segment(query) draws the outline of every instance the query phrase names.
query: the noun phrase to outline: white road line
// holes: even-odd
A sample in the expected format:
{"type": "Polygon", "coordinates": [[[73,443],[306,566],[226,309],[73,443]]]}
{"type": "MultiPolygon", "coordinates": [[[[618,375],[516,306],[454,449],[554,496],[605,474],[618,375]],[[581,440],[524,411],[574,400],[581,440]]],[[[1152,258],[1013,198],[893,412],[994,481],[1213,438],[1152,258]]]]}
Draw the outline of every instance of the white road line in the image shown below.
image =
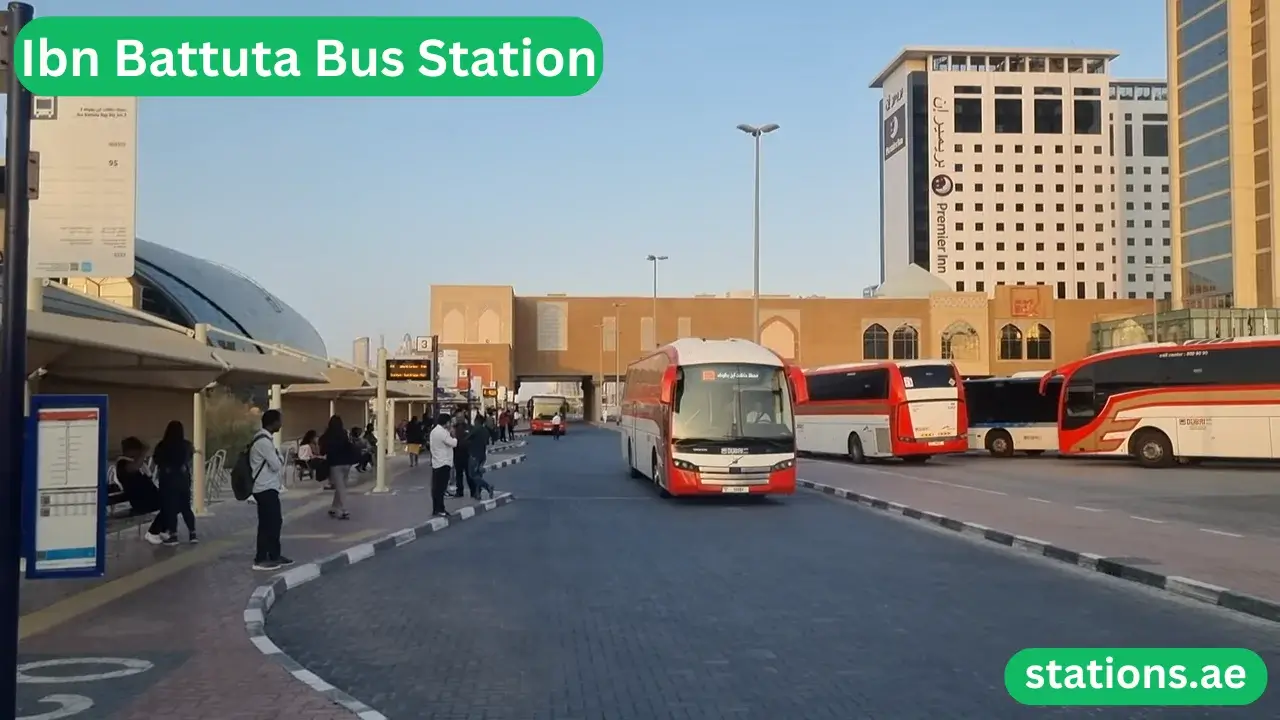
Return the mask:
{"type": "Polygon", "coordinates": [[[1076,509],[1088,512],[1093,512],[1097,513],[1104,512],[1106,511],[1103,509],[1076,505],[1075,508],[1076,509]]]}
{"type": "Polygon", "coordinates": [[[1053,501],[1045,499],[1033,497],[1026,498],[1031,501],[1041,503],[1048,504],[1052,504],[1053,501]]]}
{"type": "Polygon", "coordinates": [[[1142,516],[1131,515],[1130,518],[1136,520],[1149,523],[1158,524],[1164,524],[1166,521],[1146,517],[1142,516]]]}
{"type": "Polygon", "coordinates": [[[1202,532],[1222,536],[1237,538],[1243,538],[1244,536],[1240,534],[1228,532],[1205,528],[1198,528],[1202,532]]]}

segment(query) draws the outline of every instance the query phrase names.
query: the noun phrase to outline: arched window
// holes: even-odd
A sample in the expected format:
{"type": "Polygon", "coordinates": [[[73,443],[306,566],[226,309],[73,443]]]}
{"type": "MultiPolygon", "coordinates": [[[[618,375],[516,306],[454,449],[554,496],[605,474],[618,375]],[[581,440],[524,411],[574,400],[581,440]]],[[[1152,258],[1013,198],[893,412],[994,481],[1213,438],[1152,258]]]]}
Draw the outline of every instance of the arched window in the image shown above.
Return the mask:
{"type": "Polygon", "coordinates": [[[979,338],[976,328],[964,321],[957,321],[946,327],[941,336],[941,357],[948,360],[975,361],[979,359],[979,338]]]}
{"type": "Polygon", "coordinates": [[[1028,330],[1026,346],[1028,360],[1052,360],[1052,332],[1042,324],[1035,324],[1028,330]]]}
{"type": "Polygon", "coordinates": [[[872,324],[863,332],[863,360],[880,360],[889,359],[889,335],[886,329],[880,324],[872,324]]]}
{"type": "Polygon", "coordinates": [[[999,356],[1001,360],[1019,360],[1023,359],[1023,338],[1021,330],[1013,324],[1006,324],[1001,328],[1000,335],[1000,345],[999,356]]]}
{"type": "Polygon", "coordinates": [[[902,325],[895,330],[892,337],[892,359],[900,359],[913,360],[919,358],[919,335],[917,330],[909,325],[902,325]]]}

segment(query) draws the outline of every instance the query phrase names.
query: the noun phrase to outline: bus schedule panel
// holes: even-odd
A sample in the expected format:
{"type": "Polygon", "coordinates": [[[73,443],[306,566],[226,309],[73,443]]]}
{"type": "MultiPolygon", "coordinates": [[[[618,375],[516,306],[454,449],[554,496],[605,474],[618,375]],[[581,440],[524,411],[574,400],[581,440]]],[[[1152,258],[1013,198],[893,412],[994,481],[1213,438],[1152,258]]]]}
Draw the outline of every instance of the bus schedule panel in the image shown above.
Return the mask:
{"type": "Polygon", "coordinates": [[[673,496],[793,494],[796,486],[794,408],[790,384],[784,363],[765,348],[743,341],[702,341],[724,343],[722,356],[746,356],[758,362],[712,362],[678,365],[678,352],[660,352],[629,367],[622,413],[622,449],[634,476],[649,477],[664,494],[673,496]]]}
{"type": "Polygon", "coordinates": [[[24,453],[24,486],[23,555],[27,577],[32,579],[101,577],[105,574],[106,556],[107,470],[107,395],[40,395],[31,396],[24,453]]]}
{"type": "Polygon", "coordinates": [[[1120,349],[1094,355],[1054,371],[1066,378],[1058,415],[1059,449],[1064,454],[1129,455],[1146,467],[1167,467],[1183,459],[1280,459],[1280,336],[1197,341],[1120,349]]]}
{"type": "Polygon", "coordinates": [[[385,368],[385,380],[390,381],[417,382],[432,382],[432,368],[430,359],[404,358],[387,358],[385,368]]]}
{"type": "Polygon", "coordinates": [[[965,403],[968,414],[968,438],[970,450],[985,451],[996,457],[1010,457],[1016,452],[1038,455],[1046,451],[1056,451],[1058,446],[1057,425],[1058,397],[1061,391],[1061,378],[1045,383],[1046,394],[1041,392],[1041,381],[1039,377],[1011,377],[964,380],[965,403]]]}
{"type": "Polygon", "coordinates": [[[800,451],[816,454],[846,456],[856,462],[871,458],[899,458],[920,463],[935,455],[967,452],[968,447],[967,422],[961,377],[952,362],[885,361],[815,369],[806,373],[810,401],[797,406],[797,443],[800,451]]]}

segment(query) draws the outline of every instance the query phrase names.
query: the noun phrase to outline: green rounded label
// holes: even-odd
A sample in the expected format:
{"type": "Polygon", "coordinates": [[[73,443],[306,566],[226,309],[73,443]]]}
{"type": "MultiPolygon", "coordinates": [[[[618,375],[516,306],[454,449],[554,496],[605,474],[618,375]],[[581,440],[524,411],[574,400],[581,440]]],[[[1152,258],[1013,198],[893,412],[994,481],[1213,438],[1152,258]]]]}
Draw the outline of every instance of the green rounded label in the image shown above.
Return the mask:
{"type": "Polygon", "coordinates": [[[602,36],[587,20],[572,17],[57,17],[37,18],[21,30],[15,46],[14,67],[25,87],[41,96],[576,96],[587,92],[598,82],[604,63],[602,36]]]}
{"type": "Polygon", "coordinates": [[[1037,648],[1021,650],[1008,661],[1005,671],[1006,688],[1012,698],[1022,704],[1036,706],[1242,706],[1251,704],[1261,697],[1267,686],[1268,670],[1262,658],[1252,650],[1236,648],[1037,648]]]}

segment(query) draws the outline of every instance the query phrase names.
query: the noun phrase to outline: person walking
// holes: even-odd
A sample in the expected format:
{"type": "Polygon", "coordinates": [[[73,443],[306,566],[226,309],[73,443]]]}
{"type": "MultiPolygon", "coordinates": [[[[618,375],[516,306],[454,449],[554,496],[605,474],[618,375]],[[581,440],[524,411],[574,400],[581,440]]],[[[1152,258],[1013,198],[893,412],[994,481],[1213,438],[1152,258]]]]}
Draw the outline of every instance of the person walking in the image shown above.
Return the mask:
{"type": "Polygon", "coordinates": [[[563,419],[561,414],[558,410],[551,420],[553,438],[558,441],[562,433],[563,425],[563,419]]]}
{"type": "Polygon", "coordinates": [[[254,436],[250,445],[249,460],[250,468],[254,475],[252,494],[257,510],[257,528],[256,549],[253,568],[260,571],[273,571],[293,564],[293,560],[284,556],[281,551],[281,537],[283,518],[280,497],[284,467],[284,460],[274,443],[273,437],[282,428],[282,415],[279,410],[269,409],[261,415],[261,428],[254,436]]]}
{"type": "Polygon", "coordinates": [[[493,435],[492,429],[486,424],[477,424],[471,429],[468,439],[469,456],[468,461],[469,469],[468,476],[471,480],[471,499],[480,500],[482,491],[487,491],[492,500],[494,493],[493,485],[484,479],[485,472],[484,467],[487,455],[487,450],[493,435]]]}
{"type": "Polygon", "coordinates": [[[319,448],[329,468],[329,480],[333,486],[334,494],[328,514],[334,519],[348,520],[350,515],[346,507],[347,485],[352,467],[360,462],[359,453],[347,432],[340,416],[334,415],[330,419],[327,427],[319,441],[319,448]]]}
{"type": "Polygon", "coordinates": [[[194,452],[193,445],[185,437],[184,428],[181,422],[175,420],[168,423],[161,441],[157,444],[153,453],[161,501],[159,530],[162,544],[167,545],[178,545],[177,521],[180,514],[186,526],[190,543],[199,542],[196,530],[195,517],[191,505],[192,465],[194,452]]]}
{"type": "MultiPolygon", "coordinates": [[[[474,482],[470,476],[469,451],[469,437],[472,426],[463,415],[455,426],[455,436],[457,443],[454,449],[454,456],[453,469],[455,481],[455,492],[454,497],[461,498],[466,496],[468,486],[474,487],[474,482]]],[[[479,424],[483,424],[482,417],[479,424]]]]}
{"type": "Polygon", "coordinates": [[[432,471],[431,488],[433,514],[437,516],[448,516],[444,501],[452,470],[454,451],[458,444],[450,429],[450,418],[448,414],[441,414],[437,420],[436,426],[431,430],[428,440],[432,471]]]}
{"type": "Polygon", "coordinates": [[[409,467],[415,467],[419,465],[419,458],[425,439],[425,429],[417,416],[413,416],[410,420],[405,430],[406,450],[409,457],[409,467]]]}

